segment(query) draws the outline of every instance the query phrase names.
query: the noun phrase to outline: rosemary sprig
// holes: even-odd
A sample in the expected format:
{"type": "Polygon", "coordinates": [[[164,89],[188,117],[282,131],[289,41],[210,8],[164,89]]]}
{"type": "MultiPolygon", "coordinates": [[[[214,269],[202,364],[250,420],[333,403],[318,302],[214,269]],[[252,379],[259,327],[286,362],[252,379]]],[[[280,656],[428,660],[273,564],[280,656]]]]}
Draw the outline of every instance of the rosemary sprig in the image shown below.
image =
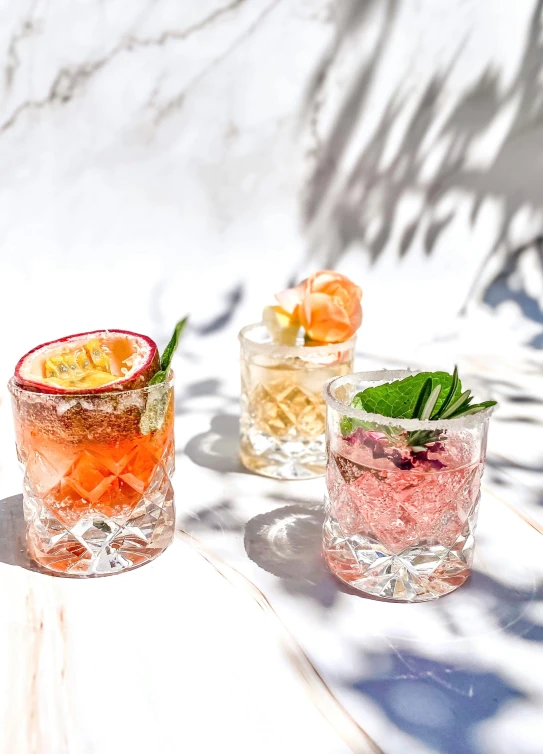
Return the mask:
{"type": "Polygon", "coordinates": [[[432,380],[429,376],[424,382],[414,407],[412,415],[413,418],[420,418],[422,412],[432,392],[432,380]]]}
{"type": "Polygon", "coordinates": [[[458,370],[456,364],[453,373],[452,382],[448,393],[438,413],[431,417],[433,419],[439,416],[443,416],[443,413],[447,410],[453,399],[457,389],[459,380],[458,375],[458,370]]]}
{"type": "MultiPolygon", "coordinates": [[[[472,404],[473,397],[469,389],[463,392],[457,399],[453,400],[459,384],[458,371],[455,365],[451,385],[444,401],[436,411],[435,407],[440,397],[442,386],[438,385],[432,390],[432,381],[430,377],[424,382],[418,397],[413,411],[412,418],[423,420],[451,419],[474,414],[484,410],[489,407],[496,405],[496,401],[487,401],[477,404],[472,404]]],[[[407,432],[407,442],[415,451],[424,450],[427,445],[436,442],[445,438],[441,430],[416,430],[407,432]]]]}

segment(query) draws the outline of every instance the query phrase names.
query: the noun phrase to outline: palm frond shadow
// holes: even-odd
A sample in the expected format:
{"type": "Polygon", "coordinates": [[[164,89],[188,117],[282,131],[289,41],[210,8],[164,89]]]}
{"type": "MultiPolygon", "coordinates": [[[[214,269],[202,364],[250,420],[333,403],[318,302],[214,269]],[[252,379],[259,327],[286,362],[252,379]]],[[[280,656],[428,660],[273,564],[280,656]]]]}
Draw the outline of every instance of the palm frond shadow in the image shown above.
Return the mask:
{"type": "MultiPolygon", "coordinates": [[[[465,43],[459,39],[457,53],[446,69],[433,73],[413,108],[412,97],[403,82],[392,92],[373,133],[357,151],[359,135],[371,113],[371,92],[378,84],[378,69],[386,57],[399,6],[395,0],[381,4],[380,26],[370,54],[362,50],[363,59],[341,97],[329,126],[320,118],[328,78],[342,53],[349,49],[352,34],[368,21],[376,3],[346,3],[337,20],[335,40],[319,65],[307,94],[303,111],[304,126],[313,139],[307,158],[311,165],[303,197],[303,218],[310,240],[310,253],[332,268],[349,249],[362,247],[375,264],[400,227],[397,255],[404,256],[420,245],[429,256],[455,217],[455,210],[442,199],[462,194],[471,200],[470,222],[474,224],[486,199],[492,198],[501,207],[491,244],[468,298],[480,296],[504,279],[500,271],[492,280],[487,273],[491,256],[503,255],[503,266],[514,253],[513,224],[521,211],[540,210],[543,198],[540,176],[539,155],[543,153],[543,38],[541,34],[543,1],[537,2],[530,22],[518,71],[511,83],[503,87],[499,72],[488,67],[470,87],[465,89],[440,127],[436,128],[437,117],[443,112],[443,94],[465,43]],[[479,169],[469,157],[484,136],[507,112],[512,113],[506,135],[489,165],[479,169]],[[414,194],[419,198],[419,209],[408,219],[401,212],[405,197],[414,194]],[[391,160],[389,147],[396,142],[399,119],[407,122],[391,160]],[[432,171],[427,171],[430,156],[437,165],[432,171]]],[[[541,308],[523,300],[524,316],[542,322],[541,308]]],[[[487,303],[494,307],[497,294],[491,293],[487,303]]]]}

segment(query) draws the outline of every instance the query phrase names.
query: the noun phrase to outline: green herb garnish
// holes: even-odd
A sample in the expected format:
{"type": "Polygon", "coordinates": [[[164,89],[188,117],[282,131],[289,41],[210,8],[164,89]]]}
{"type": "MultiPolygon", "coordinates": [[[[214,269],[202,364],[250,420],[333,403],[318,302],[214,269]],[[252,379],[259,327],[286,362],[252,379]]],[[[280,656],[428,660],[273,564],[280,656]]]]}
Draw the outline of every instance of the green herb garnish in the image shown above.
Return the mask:
{"type": "MultiPolygon", "coordinates": [[[[399,380],[374,387],[370,387],[354,396],[351,405],[355,408],[393,418],[428,420],[450,419],[477,413],[497,404],[494,400],[476,404],[471,403],[473,397],[470,390],[463,391],[456,366],[452,374],[441,372],[424,372],[399,380]]],[[[443,438],[441,430],[416,430],[407,433],[407,444],[415,450],[426,450],[425,446],[443,438]]],[[[347,428],[347,417],[343,417],[341,424],[342,435],[347,428]]],[[[348,419],[353,424],[362,425],[358,420],[348,419]]]]}
{"type": "MultiPolygon", "coordinates": [[[[447,398],[454,381],[454,375],[439,371],[439,372],[424,372],[399,380],[374,387],[370,387],[354,396],[351,405],[368,412],[395,418],[420,418],[426,403],[432,393],[437,386],[441,387],[440,394],[434,406],[432,419],[437,416],[447,398]]],[[[461,395],[461,382],[457,379],[452,399],[456,400],[461,395]]]]}
{"type": "Polygon", "coordinates": [[[162,355],[160,362],[160,370],[148,381],[148,387],[165,381],[168,375],[173,357],[174,354],[178,346],[181,334],[188,320],[188,316],[186,316],[176,324],[173,334],[162,355]]]}
{"type": "Polygon", "coordinates": [[[347,416],[343,416],[340,421],[340,429],[343,436],[347,436],[351,434],[355,430],[359,427],[370,430],[374,427],[373,423],[368,421],[358,420],[347,416]]]}
{"type": "MultiPolygon", "coordinates": [[[[170,391],[166,387],[148,393],[145,409],[140,418],[140,431],[144,436],[161,428],[164,421],[170,397],[170,391]]],[[[173,334],[162,355],[160,362],[160,369],[149,381],[147,386],[154,386],[165,382],[168,376],[174,353],[178,346],[180,337],[188,319],[187,316],[176,324],[173,334]]]]}

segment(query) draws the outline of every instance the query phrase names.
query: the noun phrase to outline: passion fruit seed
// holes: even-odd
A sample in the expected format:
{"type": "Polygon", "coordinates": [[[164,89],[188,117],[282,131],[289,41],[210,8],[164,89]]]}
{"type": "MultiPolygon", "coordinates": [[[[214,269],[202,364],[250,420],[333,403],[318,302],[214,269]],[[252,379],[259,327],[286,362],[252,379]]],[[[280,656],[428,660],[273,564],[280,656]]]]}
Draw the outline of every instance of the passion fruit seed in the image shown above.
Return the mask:
{"type": "Polygon", "coordinates": [[[80,348],[72,350],[65,349],[58,353],[53,354],[45,361],[43,369],[43,378],[45,383],[66,387],[92,388],[107,384],[115,380],[115,376],[111,375],[111,367],[110,360],[98,339],[94,338],[90,340],[80,348]]]}
{"type": "Polygon", "coordinates": [[[111,373],[111,368],[110,361],[98,339],[93,339],[86,344],[85,348],[91,359],[96,369],[110,373],[111,373]]]}
{"type": "Polygon", "coordinates": [[[147,336],[123,330],[110,329],[77,334],[42,344],[28,352],[16,363],[13,380],[18,387],[33,392],[52,394],[85,394],[104,393],[139,389],[144,388],[160,368],[160,360],[156,343],[147,336]]]}

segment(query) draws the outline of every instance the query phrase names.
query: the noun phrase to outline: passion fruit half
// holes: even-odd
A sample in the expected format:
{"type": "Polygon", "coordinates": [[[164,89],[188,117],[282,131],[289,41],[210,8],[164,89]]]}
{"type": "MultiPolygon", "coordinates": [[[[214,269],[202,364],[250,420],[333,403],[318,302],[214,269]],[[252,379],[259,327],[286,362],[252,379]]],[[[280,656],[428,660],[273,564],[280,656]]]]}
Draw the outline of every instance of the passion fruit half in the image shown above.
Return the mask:
{"type": "Polygon", "coordinates": [[[156,343],[147,336],[122,330],[102,330],[73,335],[43,344],[31,350],[20,359],[15,368],[14,378],[18,386],[29,391],[52,394],[93,394],[143,388],[160,369],[160,359],[156,343]]]}

